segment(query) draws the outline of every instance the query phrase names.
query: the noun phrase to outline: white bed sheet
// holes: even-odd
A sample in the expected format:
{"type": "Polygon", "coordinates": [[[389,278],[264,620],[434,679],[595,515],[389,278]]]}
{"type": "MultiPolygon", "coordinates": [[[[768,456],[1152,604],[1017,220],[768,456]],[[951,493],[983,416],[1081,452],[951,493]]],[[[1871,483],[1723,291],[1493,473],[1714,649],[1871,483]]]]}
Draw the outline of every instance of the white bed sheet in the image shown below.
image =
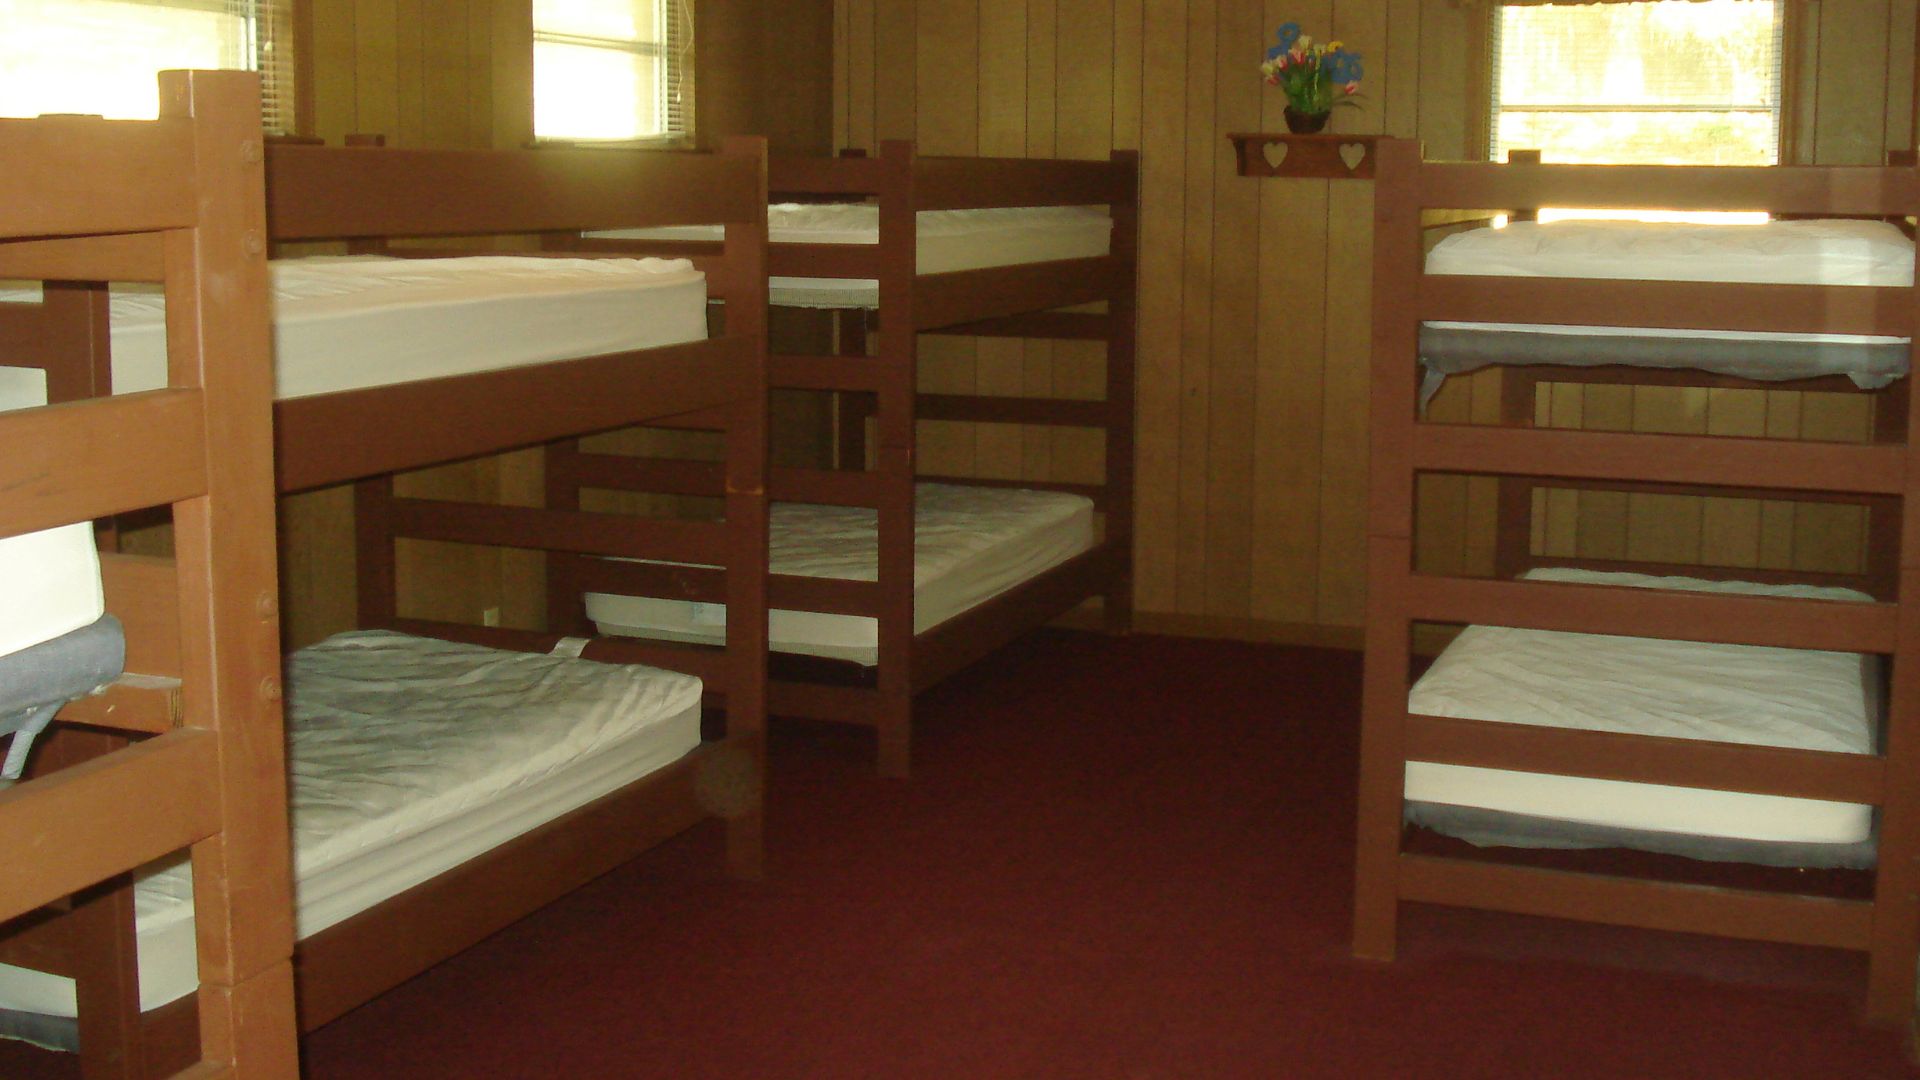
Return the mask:
{"type": "MultiPolygon", "coordinates": [[[[917,213],[916,272],[932,274],[1056,260],[1104,256],[1109,253],[1112,222],[1106,207],[1036,207],[925,211],[917,213]]],[[[878,206],[865,203],[785,204],[769,206],[769,240],[777,244],[878,244],[878,206]]],[[[809,278],[778,276],[770,278],[770,301],[777,306],[828,308],[878,308],[878,284],[874,279],[809,278]]],[[[723,235],[719,225],[619,230],[589,233],[592,237],[716,241],[723,235]]]]}
{"type": "MultiPolygon", "coordinates": [[[[339,634],[290,658],[288,706],[297,935],[303,939],[682,757],[699,744],[700,681],[690,676],[642,667],[501,651],[377,631],[339,634]]],[[[189,993],[198,985],[189,869],[178,861],[146,873],[135,890],[142,1007],[151,1009],[189,993]]],[[[57,1016],[75,1015],[72,981],[0,964],[0,1008],[57,1016]]]]}
{"type": "MultiPolygon", "coordinates": [[[[1865,687],[1874,676],[1873,659],[1859,654],[1594,635],[1475,625],[1464,630],[1412,689],[1407,706],[1415,714],[1853,753],[1872,753],[1876,720],[1865,687]]],[[[1872,808],[1857,804],[1410,761],[1406,767],[1406,799],[1622,828],[1767,841],[1847,844],[1871,835],[1872,808]]],[[[1855,601],[1870,599],[1853,590],[1800,586],[1783,586],[1545,568],[1527,574],[1529,579],[1855,601]]]]}
{"type": "MultiPolygon", "coordinates": [[[[0,656],[43,643],[93,623],[105,612],[98,557],[90,522],[82,522],[0,539],[0,656]]],[[[47,398],[45,374],[39,369],[0,367],[0,412],[45,405],[47,398]]]]}
{"type": "MultiPolygon", "coordinates": [[[[410,260],[375,256],[315,256],[271,262],[277,397],[287,399],[687,342],[706,337],[705,279],[683,259],[552,259],[509,255],[410,260]]],[[[116,393],[134,392],[167,385],[163,297],[152,286],[115,287],[111,301],[112,376],[116,393]]],[[[37,288],[0,291],[0,301],[36,301],[37,288]]]]}
{"type": "MultiPolygon", "coordinates": [[[[1066,493],[925,483],[916,487],[915,633],[926,631],[1090,549],[1094,541],[1092,501],[1066,493]]],[[[770,567],[772,573],[872,581],[877,579],[877,513],[871,509],[776,502],[771,511],[770,567]]],[[[725,608],[721,605],[593,593],[586,597],[587,612],[602,633],[712,643],[724,642],[725,608]]],[[[878,622],[870,617],[773,609],[769,616],[769,644],[774,651],[828,657],[872,666],[878,663],[878,622]]]]}
{"type": "MultiPolygon", "coordinates": [[[[1514,222],[1500,228],[1473,229],[1447,236],[1427,255],[1428,274],[1738,282],[1901,287],[1913,284],[1914,242],[1889,222],[1854,220],[1797,220],[1744,224],[1702,224],[1608,220],[1571,220],[1548,223],[1514,222]]],[[[1900,346],[1906,338],[1847,334],[1781,334],[1740,331],[1435,321],[1424,325],[1434,330],[1470,330],[1519,335],[1545,334],[1686,341],[1781,342],[1900,346]]],[[[1725,374],[1786,379],[1833,374],[1847,374],[1865,389],[1883,386],[1906,372],[1905,357],[1866,367],[1813,357],[1769,364],[1771,371],[1723,370],[1725,374]]],[[[1459,374],[1484,364],[1450,362],[1442,358],[1425,358],[1429,368],[1442,374],[1459,374]]]]}

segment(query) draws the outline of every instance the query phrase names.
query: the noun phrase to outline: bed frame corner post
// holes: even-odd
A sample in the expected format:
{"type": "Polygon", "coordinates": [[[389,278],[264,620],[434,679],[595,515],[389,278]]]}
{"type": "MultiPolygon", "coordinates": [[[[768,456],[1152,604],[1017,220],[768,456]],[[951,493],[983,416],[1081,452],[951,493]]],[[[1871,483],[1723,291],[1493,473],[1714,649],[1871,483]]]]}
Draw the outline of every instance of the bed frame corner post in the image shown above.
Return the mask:
{"type": "Polygon", "coordinates": [[[1105,543],[1113,552],[1113,564],[1103,598],[1103,622],[1108,633],[1123,634],[1131,630],[1133,607],[1133,558],[1135,455],[1134,431],[1137,358],[1137,308],[1140,163],[1138,150],[1115,150],[1110,157],[1125,198],[1111,204],[1113,281],[1108,299],[1106,375],[1105,486],[1106,492],[1105,543]]]}

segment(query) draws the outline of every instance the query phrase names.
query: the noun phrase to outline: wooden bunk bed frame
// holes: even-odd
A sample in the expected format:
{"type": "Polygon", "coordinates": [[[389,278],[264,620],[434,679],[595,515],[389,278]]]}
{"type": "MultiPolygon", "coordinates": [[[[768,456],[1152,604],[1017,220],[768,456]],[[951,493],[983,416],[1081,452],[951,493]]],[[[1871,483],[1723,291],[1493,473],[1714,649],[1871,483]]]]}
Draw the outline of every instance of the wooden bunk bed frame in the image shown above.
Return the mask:
{"type": "MultiPolygon", "coordinates": [[[[719,561],[727,566],[722,595],[740,611],[764,611],[766,601],[765,390],[765,156],[763,140],[739,139],[717,154],[407,150],[279,144],[266,148],[268,233],[274,243],[345,239],[356,249],[442,257],[450,248],[409,251],[388,240],[503,235],[645,223],[723,222],[727,238],[719,251],[694,260],[724,311],[724,332],[698,342],[280,401],[275,406],[277,485],[282,494],[354,481],[361,625],[502,648],[549,652],[564,635],[403,618],[395,600],[395,541],[416,538],[540,550],[719,561]],[[724,433],[724,521],[698,521],[395,497],[391,474],[686,414],[724,433]],[[422,424],[421,416],[459,415],[458,425],[422,424]]],[[[617,663],[641,663],[700,676],[712,701],[725,701],[726,732],[667,766],[294,945],[299,1030],[310,1031],[703,820],[724,819],[730,873],[757,878],[763,859],[760,773],[764,759],[765,619],[730,622],[725,649],[594,638],[578,656],[617,663]]],[[[78,982],[80,1014],[96,1010],[121,1017],[113,1032],[82,1048],[83,1074],[137,1077],[190,1051],[194,1010],[190,998],[139,1015],[130,917],[119,918],[116,965],[101,961],[97,936],[67,969],[112,974],[78,982]]]]}
{"type": "MultiPolygon", "coordinates": [[[[837,355],[774,354],[768,362],[771,388],[834,392],[838,403],[837,469],[771,469],[770,492],[779,501],[876,508],[879,521],[877,582],[776,575],[770,579],[770,607],[868,617],[879,621],[876,669],[810,657],[776,657],[769,701],[772,714],[871,726],[877,731],[879,772],[896,778],[908,775],[914,695],[1093,596],[1102,598],[1105,626],[1122,633],[1131,625],[1138,154],[1119,150],[1107,162],[919,156],[910,141],[885,141],[877,158],[854,152],[834,158],[774,158],[769,181],[775,200],[879,203],[878,244],[772,243],[768,271],[775,276],[876,279],[878,310],[839,309],[837,355]],[[1088,496],[1104,519],[1103,534],[1090,550],[918,635],[914,631],[915,480],[1070,492],[1088,496]],[[916,213],[922,210],[1107,205],[1113,220],[1109,255],[933,274],[916,273],[916,213]],[[929,334],[1102,342],[1106,353],[1105,392],[1101,400],[920,392],[916,386],[918,336],[929,334]],[[1100,431],[1104,437],[1104,480],[1097,484],[924,475],[916,468],[915,425],[922,419],[1030,425],[1100,431]]],[[[577,563],[576,592],[663,594],[677,584],[680,600],[713,600],[716,590],[696,572],[596,562],[577,563]]],[[[655,467],[693,493],[712,488],[696,463],[664,463],[655,467]]],[[[566,238],[562,246],[588,250],[634,250],[638,241],[566,238]]],[[[561,465],[555,481],[594,476],[597,462],[585,457],[561,465]]],[[[645,243],[653,252],[697,252],[699,244],[645,243]]],[[[577,599],[562,614],[584,620],[577,599]]]]}
{"type": "MultiPolygon", "coordinates": [[[[1416,404],[1418,329],[1426,319],[1920,336],[1920,289],[1425,275],[1422,212],[1428,209],[1645,206],[1651,192],[1673,210],[1762,209],[1790,215],[1904,217],[1920,211],[1920,171],[1907,167],[1698,168],[1423,162],[1417,142],[1381,140],[1377,160],[1368,606],[1357,855],[1354,954],[1379,961],[1393,958],[1399,902],[1419,901],[1632,926],[1860,950],[1869,960],[1864,1012],[1875,1021],[1906,1021],[1914,1010],[1916,940],[1920,930],[1920,544],[1920,476],[1910,376],[1876,392],[1878,429],[1872,444],[1792,443],[1774,439],[1533,429],[1533,386],[1539,381],[1603,381],[1860,392],[1842,378],[1763,384],[1714,375],[1613,368],[1507,368],[1501,427],[1422,422],[1416,404]],[[1885,654],[1893,661],[1883,751],[1873,756],[1472,721],[1408,713],[1414,623],[1490,624],[1550,630],[1885,654]],[[1877,808],[1879,857],[1871,899],[1848,899],[1592,874],[1414,852],[1403,848],[1403,781],[1408,760],[1872,804],[1877,808]],[[1853,502],[1870,508],[1869,568],[1846,583],[1868,590],[1877,603],[1853,604],[1511,580],[1521,568],[1556,562],[1529,554],[1526,522],[1533,485],[1853,502]],[[1427,472],[1501,476],[1498,578],[1470,579],[1418,572],[1413,559],[1416,477],[1427,472]]],[[[1638,563],[1597,568],[1769,581],[1764,572],[1638,563]]]]}
{"type": "MultiPolygon", "coordinates": [[[[82,373],[54,383],[51,395],[68,403],[0,415],[1,533],[13,534],[170,504],[178,541],[173,559],[103,556],[107,607],[126,627],[128,679],[64,709],[59,720],[152,738],[0,792],[0,861],[10,868],[0,889],[0,914],[44,942],[46,929],[110,910],[87,900],[97,883],[182,848],[193,848],[202,985],[192,1000],[200,1017],[183,1062],[191,1076],[292,1076],[298,1071],[291,966],[292,914],[282,746],[270,442],[267,294],[257,76],[242,73],[170,72],[161,76],[161,118],[150,123],[82,119],[0,120],[0,146],[9,165],[0,178],[0,275],[59,281],[107,279],[163,282],[181,310],[200,315],[171,322],[169,389],[95,401],[82,373]]],[[[6,363],[39,367],[39,343],[7,339],[6,363]]]]}

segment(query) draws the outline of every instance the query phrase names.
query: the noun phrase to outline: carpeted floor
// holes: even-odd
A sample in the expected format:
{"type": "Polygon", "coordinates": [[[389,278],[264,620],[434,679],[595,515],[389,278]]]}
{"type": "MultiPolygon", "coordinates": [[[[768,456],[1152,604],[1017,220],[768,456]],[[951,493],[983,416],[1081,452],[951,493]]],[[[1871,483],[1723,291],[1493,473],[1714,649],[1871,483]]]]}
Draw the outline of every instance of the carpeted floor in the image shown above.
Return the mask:
{"type": "MultiPolygon", "coordinates": [[[[743,886],[720,874],[718,833],[701,830],[654,852],[309,1037],[305,1053],[310,1080],[453,1077],[1059,1078],[1282,1077],[1910,1077],[1898,1035],[1854,1022],[1863,964],[1847,954],[1419,907],[1407,909],[1398,962],[1364,965],[1346,955],[1359,658],[1353,654],[1139,636],[1120,640],[1063,632],[1038,635],[926,696],[911,782],[873,776],[870,735],[823,726],[779,726],[771,781],[768,880],[743,886]]],[[[77,1076],[68,1059],[0,1048],[0,1076],[77,1076]]]]}

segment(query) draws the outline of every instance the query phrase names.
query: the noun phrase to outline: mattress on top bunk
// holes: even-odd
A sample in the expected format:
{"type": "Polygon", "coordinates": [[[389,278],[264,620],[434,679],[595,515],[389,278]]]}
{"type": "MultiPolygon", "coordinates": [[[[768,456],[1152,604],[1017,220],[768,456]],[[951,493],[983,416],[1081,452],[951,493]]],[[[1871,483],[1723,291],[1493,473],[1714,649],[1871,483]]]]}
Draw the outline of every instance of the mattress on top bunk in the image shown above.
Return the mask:
{"type": "MultiPolygon", "coordinates": [[[[1783,220],[1752,224],[1701,224],[1607,220],[1527,222],[1464,231],[1444,238],[1426,257],[1428,274],[1702,281],[1901,287],[1913,284],[1914,242],[1889,222],[1857,220],[1783,220]]],[[[1884,336],[1435,321],[1421,326],[1421,358],[1433,379],[1501,363],[1541,363],[1574,366],[1624,365],[1698,369],[1745,378],[1774,381],[1844,373],[1865,390],[1884,386],[1907,372],[1908,339],[1884,336]]]]}
{"type": "MultiPolygon", "coordinates": [[[[914,633],[924,632],[1090,549],[1094,544],[1093,502],[1082,496],[1056,492],[924,483],[916,486],[914,633]]],[[[872,581],[877,579],[877,511],[866,508],[777,503],[771,509],[770,568],[773,574],[872,581]]],[[[602,633],[709,643],[725,641],[725,605],[592,593],[586,597],[586,611],[602,633]]],[[[871,667],[878,662],[878,623],[871,617],[774,609],[769,614],[770,647],[775,651],[847,660],[871,667]]]]}
{"type": "MultiPolygon", "coordinates": [[[[934,274],[1047,261],[1105,256],[1109,251],[1112,222],[1106,207],[1070,206],[921,211],[916,216],[916,273],[934,274]]],[[[869,203],[786,203],[769,206],[769,240],[774,244],[878,244],[879,206],[869,203]]],[[[877,308],[879,287],[876,280],[777,276],[770,278],[770,301],[778,306],[832,308],[877,308]]],[[[596,238],[716,241],[723,235],[720,225],[591,232],[596,238]]]]}
{"type": "MultiPolygon", "coordinates": [[[[1474,625],[1447,647],[1408,695],[1409,712],[1447,717],[1861,754],[1874,752],[1879,709],[1878,658],[1862,654],[1611,636],[1474,625]]],[[[1595,829],[1617,844],[1704,856],[1701,845],[1632,843],[1633,832],[1666,838],[1695,837],[1770,845],[1862,845],[1872,837],[1872,807],[1850,803],[1411,761],[1405,773],[1409,819],[1445,830],[1452,807],[1513,817],[1520,826],[1498,841],[1466,834],[1480,842],[1519,842],[1529,831],[1523,818],[1574,826],[1563,832],[1532,830],[1540,846],[1589,846],[1595,829]]],[[[1563,569],[1529,571],[1526,579],[1861,602],[1871,598],[1849,589],[1756,584],[1563,569]]]]}
{"type": "MultiPolygon", "coordinates": [[[[315,256],[271,262],[277,398],[288,399],[702,340],[707,334],[705,278],[683,259],[554,259],[523,256],[485,256],[415,259],[374,256],[315,256]]],[[[111,300],[112,379],[117,393],[147,390],[167,385],[163,297],[154,286],[115,287],[111,300]]],[[[0,301],[38,301],[37,288],[0,291],[0,301]]]]}
{"type": "MultiPolygon", "coordinates": [[[[105,611],[98,557],[90,521],[0,538],[0,657],[49,641],[98,621],[105,611]]],[[[45,373],[38,369],[0,366],[0,412],[45,405],[47,397],[45,373]]]]}
{"type": "MultiPolygon", "coordinates": [[[[679,759],[699,744],[701,682],[692,676],[643,667],[496,650],[378,631],[344,633],[292,654],[287,699],[297,934],[303,939],[679,759]]],[[[155,1008],[197,987],[190,871],[182,857],[146,870],[135,889],[142,1008],[155,1008]]],[[[41,1017],[74,1016],[72,981],[0,964],[0,1009],[41,1017]]]]}

